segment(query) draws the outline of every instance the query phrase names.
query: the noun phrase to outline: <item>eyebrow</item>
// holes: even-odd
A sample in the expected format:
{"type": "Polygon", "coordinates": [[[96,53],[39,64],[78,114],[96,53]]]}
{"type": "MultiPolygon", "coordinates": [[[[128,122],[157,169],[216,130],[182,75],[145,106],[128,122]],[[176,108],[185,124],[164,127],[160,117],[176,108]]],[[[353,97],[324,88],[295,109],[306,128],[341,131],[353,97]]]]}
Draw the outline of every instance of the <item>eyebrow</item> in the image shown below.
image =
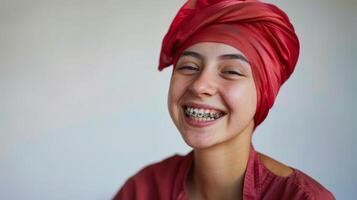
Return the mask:
{"type": "MultiPolygon", "coordinates": [[[[236,59],[241,60],[249,64],[249,62],[243,55],[239,54],[224,54],[219,56],[219,59],[236,59]]],[[[192,51],[184,51],[181,55],[180,57],[187,56],[191,56],[201,60],[203,60],[203,56],[200,54],[196,52],[192,51]]]]}

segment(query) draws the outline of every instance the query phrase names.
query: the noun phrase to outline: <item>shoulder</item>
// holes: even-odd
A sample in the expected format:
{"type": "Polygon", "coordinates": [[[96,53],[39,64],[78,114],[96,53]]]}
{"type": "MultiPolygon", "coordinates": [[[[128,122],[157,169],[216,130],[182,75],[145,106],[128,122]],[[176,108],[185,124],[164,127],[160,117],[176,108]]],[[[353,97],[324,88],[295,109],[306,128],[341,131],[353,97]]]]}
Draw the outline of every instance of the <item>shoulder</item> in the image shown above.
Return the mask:
{"type": "Polygon", "coordinates": [[[314,179],[308,175],[301,171],[295,168],[296,172],[292,184],[296,187],[299,192],[304,194],[305,195],[307,199],[316,200],[320,199],[329,200],[334,200],[335,198],[332,193],[328,190],[322,185],[314,179]]]}
{"type": "MultiPolygon", "coordinates": [[[[178,176],[183,176],[183,169],[186,167],[189,154],[183,156],[177,154],[160,161],[146,166],[140,170],[126,181],[117,194],[114,199],[129,199],[138,198],[138,196],[143,196],[142,200],[143,199],[161,198],[163,194],[162,191],[171,191],[174,187],[174,182],[178,176]],[[166,190],[161,190],[164,188],[166,190]]],[[[169,195],[169,193],[166,194],[169,195]]]]}
{"type": "Polygon", "coordinates": [[[258,157],[264,166],[272,173],[280,177],[286,177],[290,175],[294,172],[294,170],[286,165],[268,156],[257,151],[258,157]]]}
{"type": "Polygon", "coordinates": [[[179,155],[175,154],[175,155],[169,157],[162,160],[148,165],[144,167],[131,177],[130,178],[135,180],[140,179],[144,177],[151,176],[157,173],[160,173],[161,176],[169,175],[171,171],[175,171],[175,170],[178,166],[184,159],[184,156],[179,155]]]}
{"type": "Polygon", "coordinates": [[[171,180],[172,176],[175,176],[176,172],[178,172],[180,167],[182,167],[182,165],[185,160],[186,156],[184,156],[176,154],[160,161],[146,166],[140,170],[135,174],[131,177],[130,176],[129,181],[135,182],[138,184],[148,182],[156,181],[171,180]]]}
{"type": "Polygon", "coordinates": [[[281,196],[282,194],[284,199],[298,199],[319,200],[317,199],[331,200],[335,199],[332,193],[314,179],[300,170],[292,168],[268,156],[258,152],[258,157],[270,175],[269,187],[267,189],[284,191],[284,193],[280,194],[275,193],[275,195],[281,196]]]}

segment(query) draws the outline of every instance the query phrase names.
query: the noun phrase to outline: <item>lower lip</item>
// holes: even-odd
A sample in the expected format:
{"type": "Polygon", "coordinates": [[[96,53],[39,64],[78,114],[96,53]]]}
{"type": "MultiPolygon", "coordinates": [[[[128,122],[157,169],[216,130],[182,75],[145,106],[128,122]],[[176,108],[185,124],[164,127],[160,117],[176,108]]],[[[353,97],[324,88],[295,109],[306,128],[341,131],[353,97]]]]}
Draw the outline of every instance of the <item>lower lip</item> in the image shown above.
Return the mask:
{"type": "Polygon", "coordinates": [[[200,121],[194,120],[190,118],[184,114],[185,121],[190,125],[194,127],[202,128],[205,127],[209,126],[215,123],[220,119],[221,119],[221,118],[211,121],[200,121]]]}

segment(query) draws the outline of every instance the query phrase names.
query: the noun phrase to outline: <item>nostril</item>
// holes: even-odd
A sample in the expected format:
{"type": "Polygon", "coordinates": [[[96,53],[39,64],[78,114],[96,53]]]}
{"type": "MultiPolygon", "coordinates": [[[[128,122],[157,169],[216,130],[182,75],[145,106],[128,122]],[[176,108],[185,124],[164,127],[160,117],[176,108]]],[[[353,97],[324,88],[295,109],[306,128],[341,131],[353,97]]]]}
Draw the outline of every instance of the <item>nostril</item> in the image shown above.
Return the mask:
{"type": "Polygon", "coordinates": [[[211,85],[213,84],[206,82],[208,83],[193,83],[189,89],[191,92],[197,96],[210,96],[214,94],[215,94],[216,89],[211,85]]]}

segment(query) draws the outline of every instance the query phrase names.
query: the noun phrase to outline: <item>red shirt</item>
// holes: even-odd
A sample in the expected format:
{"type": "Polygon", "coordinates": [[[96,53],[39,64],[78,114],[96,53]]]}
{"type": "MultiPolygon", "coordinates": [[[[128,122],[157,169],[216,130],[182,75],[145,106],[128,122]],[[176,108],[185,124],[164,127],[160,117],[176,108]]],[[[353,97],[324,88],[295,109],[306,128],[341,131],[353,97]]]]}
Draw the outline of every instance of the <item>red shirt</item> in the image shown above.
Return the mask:
{"type": "MultiPolygon", "coordinates": [[[[255,150],[252,146],[250,153],[244,179],[243,200],[278,200],[282,199],[293,200],[335,200],[333,194],[312,178],[297,169],[287,177],[281,177],[274,174],[267,169],[259,159],[255,150]]],[[[185,156],[176,155],[168,158],[162,161],[148,166],[144,168],[135,175],[128,179],[124,185],[115,196],[113,200],[187,200],[187,194],[185,190],[185,185],[188,174],[193,158],[193,150],[185,156]]]]}

